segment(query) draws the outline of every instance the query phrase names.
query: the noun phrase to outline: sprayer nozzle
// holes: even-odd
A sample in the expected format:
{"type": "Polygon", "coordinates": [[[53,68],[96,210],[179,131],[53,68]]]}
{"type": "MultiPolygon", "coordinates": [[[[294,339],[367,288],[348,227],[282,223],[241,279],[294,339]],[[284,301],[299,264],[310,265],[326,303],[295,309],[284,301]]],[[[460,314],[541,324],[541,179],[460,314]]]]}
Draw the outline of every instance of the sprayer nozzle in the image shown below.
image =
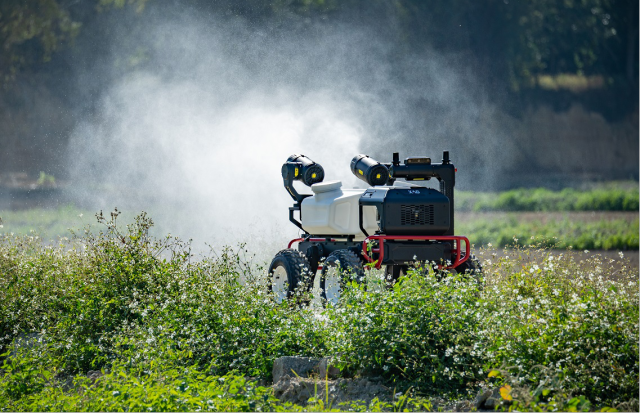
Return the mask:
{"type": "Polygon", "coordinates": [[[384,185],[389,181],[389,170],[385,165],[378,162],[366,155],[358,155],[351,160],[351,170],[354,175],[360,179],[366,182],[371,186],[384,185]]]}
{"type": "Polygon", "coordinates": [[[297,180],[303,182],[305,185],[310,186],[316,183],[322,182],[324,178],[324,170],[322,166],[316,163],[306,156],[294,154],[287,159],[287,163],[283,167],[283,172],[286,165],[291,165],[293,169],[292,180],[297,180]]]}

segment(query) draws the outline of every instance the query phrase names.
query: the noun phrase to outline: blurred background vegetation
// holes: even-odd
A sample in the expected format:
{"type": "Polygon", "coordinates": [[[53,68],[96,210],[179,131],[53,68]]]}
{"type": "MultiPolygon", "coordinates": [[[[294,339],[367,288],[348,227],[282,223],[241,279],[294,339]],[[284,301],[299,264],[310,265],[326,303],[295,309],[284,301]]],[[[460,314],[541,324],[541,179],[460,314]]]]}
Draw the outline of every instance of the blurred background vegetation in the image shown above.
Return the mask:
{"type": "Polygon", "coordinates": [[[118,8],[134,14],[152,13],[154,8],[190,8],[205,14],[239,16],[255,25],[283,25],[305,24],[312,20],[346,19],[356,24],[382,24],[397,43],[399,53],[412,53],[427,45],[445,53],[458,53],[497,90],[527,99],[551,99],[541,91],[563,91],[609,117],[620,116],[637,102],[638,84],[638,2],[630,0],[535,0],[524,2],[504,0],[397,0],[252,0],[224,1],[184,0],[177,2],[163,2],[159,0],[95,0],[82,2],[59,0],[5,0],[0,5],[0,67],[4,88],[9,87],[19,80],[65,68],[75,56],[82,55],[85,60],[96,60],[102,53],[100,42],[108,35],[109,26],[97,27],[109,18],[104,16],[118,8]],[[575,94],[596,89],[598,95],[615,92],[621,94],[618,102],[605,102],[594,97],[575,94]],[[91,37],[90,41],[81,44],[74,42],[80,37],[91,37]]]}
{"type": "MultiPolygon", "coordinates": [[[[255,47],[244,51],[242,42],[266,38],[292,40],[287,46],[271,41],[287,51],[273,51],[279,57],[305,53],[295,38],[314,32],[320,40],[341,26],[373,28],[377,37],[370,42],[384,40],[385,75],[398,80],[371,92],[379,101],[385,98],[384,87],[405,86],[423,78],[412,76],[411,71],[432,70],[423,64],[434,56],[444,58],[445,64],[433,65],[438,70],[449,65],[459,78],[469,74],[473,101],[457,115],[456,103],[428,99],[430,90],[410,96],[396,111],[410,114],[393,121],[378,120],[364,151],[388,151],[390,131],[401,152],[451,140],[457,165],[461,168],[457,209],[471,216],[464,224],[470,235],[488,231],[480,243],[506,244],[514,233],[512,218],[472,215],[493,211],[510,212],[589,211],[626,212],[615,227],[602,220],[613,238],[621,227],[631,234],[628,242],[605,242],[592,248],[637,248],[638,174],[638,0],[627,0],[222,0],[213,2],[204,0],[5,0],[0,3],[0,147],[0,211],[41,204],[39,199],[21,206],[2,198],[2,192],[39,189],[32,197],[54,198],[68,177],[68,147],[71,134],[80,122],[101,118],[101,100],[111,85],[140,69],[163,75],[158,56],[163,50],[139,32],[168,16],[201,16],[212,25],[237,22],[252,35],[230,45],[255,72],[261,70],[255,47]],[[587,186],[594,181],[627,181],[622,187],[613,182],[604,192],[587,186]],[[517,190],[518,187],[545,187],[553,190],[517,190]],[[492,178],[482,174],[489,167],[498,171],[492,178]],[[413,66],[411,56],[427,56],[413,66]],[[475,119],[462,119],[478,107],[475,119]],[[476,135],[488,135],[487,140],[474,140],[476,135]],[[436,132],[429,129],[432,124],[441,124],[436,132]],[[457,119],[469,125],[459,129],[457,119]]],[[[90,217],[95,206],[77,205],[51,219],[49,212],[39,212],[42,223],[29,212],[4,228],[23,234],[36,227],[50,235],[63,233],[82,211],[90,217]]],[[[582,214],[557,216],[573,239],[581,237],[569,221],[584,221],[582,214]]],[[[309,60],[323,72],[324,51],[309,60]]],[[[531,226],[549,229],[562,226],[542,221],[531,226]]],[[[520,237],[537,233],[530,228],[521,227],[520,237]]],[[[361,44],[337,45],[351,52],[361,44]]],[[[188,30],[189,18],[174,20],[188,30]]],[[[331,76],[349,68],[326,69],[331,76]]],[[[369,78],[357,86],[364,90],[372,82],[369,78]]],[[[429,89],[430,84],[415,84],[415,88],[429,89]]],[[[356,67],[354,73],[363,73],[363,67],[356,67]]]]}
{"type": "MultiPolygon", "coordinates": [[[[168,1],[156,0],[4,0],[0,4],[0,126],[0,142],[5,149],[0,156],[0,173],[23,171],[36,175],[41,170],[63,178],[67,174],[64,157],[70,134],[80,118],[94,111],[102,91],[116,79],[135,69],[154,66],[153,50],[135,35],[133,29],[141,20],[181,13],[187,10],[200,16],[211,16],[213,21],[240,19],[258,34],[294,38],[306,30],[330,32],[337,22],[355,26],[375,27],[380,36],[393,45],[396,60],[430,50],[447,57],[459,67],[468,68],[481,83],[480,94],[508,118],[494,116],[510,135],[527,135],[523,141],[542,141],[539,145],[523,146],[526,153],[544,152],[522,159],[532,168],[580,171],[584,176],[608,179],[638,179],[638,2],[633,0],[534,0],[525,2],[505,0],[226,0],[219,1],[191,0],[168,1]],[[616,147],[604,161],[607,168],[596,167],[594,152],[603,152],[597,141],[607,141],[616,147]],[[556,142],[567,143],[553,161],[543,160],[556,142]],[[98,66],[111,67],[98,75],[88,70],[98,66]],[[117,59],[112,58],[114,43],[120,48],[117,59]],[[584,135],[583,141],[574,137],[571,133],[584,135]],[[91,75],[90,82],[78,80],[91,75]],[[113,39],[127,39],[117,44],[113,39]]],[[[434,109],[417,100],[410,105],[423,118],[434,109]]],[[[406,68],[398,68],[396,76],[400,78],[406,68]]]]}

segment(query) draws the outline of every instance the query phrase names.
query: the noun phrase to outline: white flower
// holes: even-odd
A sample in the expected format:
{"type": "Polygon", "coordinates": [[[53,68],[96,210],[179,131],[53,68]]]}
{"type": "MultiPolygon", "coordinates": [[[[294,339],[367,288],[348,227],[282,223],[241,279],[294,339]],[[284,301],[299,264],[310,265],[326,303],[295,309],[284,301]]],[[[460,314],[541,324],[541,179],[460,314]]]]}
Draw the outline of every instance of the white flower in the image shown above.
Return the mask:
{"type": "MultiPolygon", "coordinates": [[[[624,259],[624,255],[622,251],[621,250],[618,254],[622,260],[623,257],[624,259]]],[[[0,228],[2,227],[0,224],[0,228]]]]}

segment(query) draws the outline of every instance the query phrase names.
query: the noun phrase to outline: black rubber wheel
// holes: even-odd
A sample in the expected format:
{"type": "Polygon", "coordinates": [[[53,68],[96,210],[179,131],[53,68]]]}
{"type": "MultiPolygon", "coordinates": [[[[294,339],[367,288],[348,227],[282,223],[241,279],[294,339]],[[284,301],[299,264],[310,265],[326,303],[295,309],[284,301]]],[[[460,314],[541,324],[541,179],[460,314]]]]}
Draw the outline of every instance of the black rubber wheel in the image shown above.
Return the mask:
{"type": "Polygon", "coordinates": [[[474,254],[472,254],[467,261],[455,268],[458,273],[464,273],[468,272],[474,274],[478,273],[482,274],[482,266],[480,262],[474,254]]]}
{"type": "Polygon", "coordinates": [[[388,287],[392,287],[398,279],[402,276],[406,275],[408,271],[408,265],[385,265],[385,282],[388,287]]]}
{"type": "Polygon", "coordinates": [[[341,293],[344,289],[345,283],[349,280],[354,280],[359,283],[364,281],[365,276],[362,261],[355,253],[346,249],[334,251],[328,256],[323,265],[320,282],[321,296],[327,302],[335,305],[338,301],[341,293]]]}
{"type": "Polygon", "coordinates": [[[476,256],[472,254],[467,261],[455,268],[455,272],[463,274],[468,274],[473,277],[479,282],[482,282],[483,276],[482,266],[479,260],[476,256]]]}
{"type": "Polygon", "coordinates": [[[300,288],[304,293],[308,291],[312,288],[311,272],[311,267],[306,257],[302,252],[292,249],[285,249],[276,254],[270,265],[268,273],[268,289],[274,295],[274,299],[279,303],[294,296],[296,288],[300,288]]]}

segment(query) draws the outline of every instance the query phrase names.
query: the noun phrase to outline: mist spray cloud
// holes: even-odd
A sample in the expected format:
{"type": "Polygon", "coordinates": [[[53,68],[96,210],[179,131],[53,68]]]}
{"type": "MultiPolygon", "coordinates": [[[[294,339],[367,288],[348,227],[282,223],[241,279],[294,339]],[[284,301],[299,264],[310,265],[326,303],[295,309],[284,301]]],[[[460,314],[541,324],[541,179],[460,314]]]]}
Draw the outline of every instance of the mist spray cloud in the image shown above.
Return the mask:
{"type": "MultiPolygon", "coordinates": [[[[148,210],[163,231],[194,239],[195,247],[208,242],[215,246],[247,241],[250,246],[266,246],[265,257],[273,253],[299,232],[288,220],[288,207],[293,203],[281,184],[280,167],[289,155],[301,152],[325,167],[326,180],[340,179],[347,188],[359,184],[348,170],[351,157],[362,152],[389,156],[394,150],[413,151],[422,156],[427,141],[435,152],[448,148],[446,127],[469,134],[475,123],[463,114],[441,114],[431,126],[412,118],[410,103],[422,99],[427,105],[466,112],[478,110],[465,92],[465,86],[437,58],[414,60],[400,68],[392,63],[393,47],[370,30],[336,25],[318,33],[310,30],[303,35],[264,34],[235,21],[209,20],[183,14],[180,18],[153,17],[142,23],[137,40],[147,46],[146,63],[126,74],[103,92],[95,116],[80,123],[71,139],[70,152],[73,178],[79,199],[87,206],[106,209],[148,210]]],[[[116,51],[112,60],[124,61],[116,51]]]]}

